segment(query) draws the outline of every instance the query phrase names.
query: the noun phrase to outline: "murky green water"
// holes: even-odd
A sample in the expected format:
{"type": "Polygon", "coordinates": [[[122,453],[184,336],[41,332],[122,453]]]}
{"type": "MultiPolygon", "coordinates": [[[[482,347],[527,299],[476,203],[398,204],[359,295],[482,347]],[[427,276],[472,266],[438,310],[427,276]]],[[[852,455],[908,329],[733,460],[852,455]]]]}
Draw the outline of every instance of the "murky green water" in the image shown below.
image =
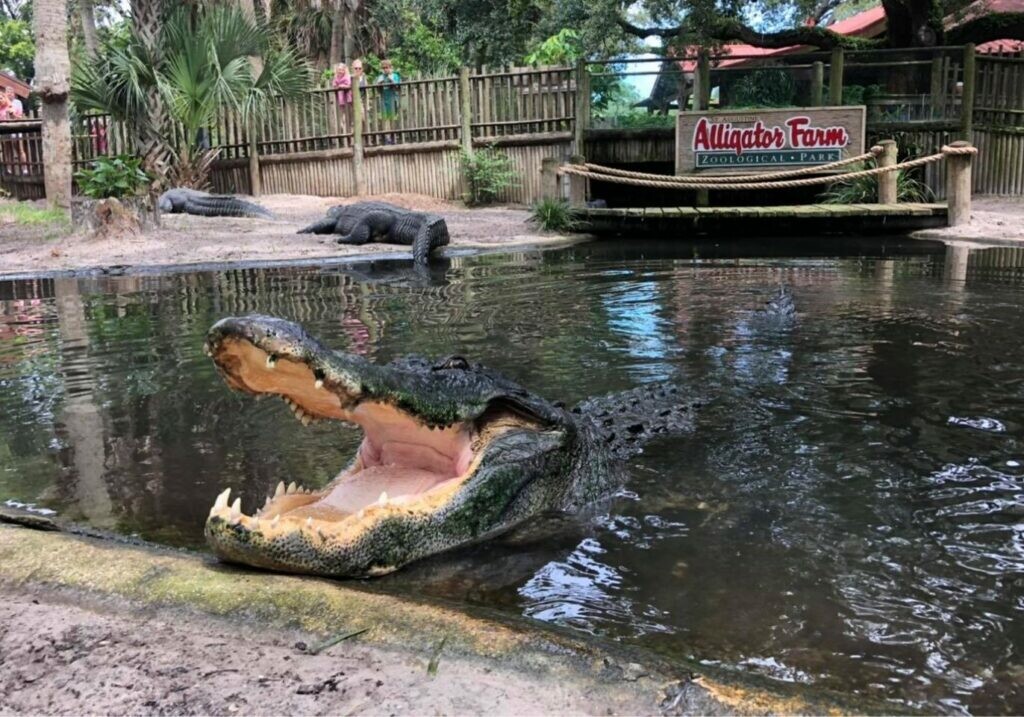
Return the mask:
{"type": "Polygon", "coordinates": [[[915,255],[885,255],[906,248],[892,244],[846,247],[855,258],[743,258],[712,258],[710,250],[639,244],[620,250],[600,245],[547,254],[464,259],[429,280],[411,276],[401,264],[351,269],[294,269],[0,282],[0,499],[30,503],[97,526],[201,550],[201,527],[215,494],[230,484],[253,505],[279,480],[323,483],[345,463],[359,436],[325,424],[303,429],[278,402],[257,402],[228,392],[200,350],[208,325],[224,315],[259,311],[298,320],[333,345],[383,361],[404,353],[463,354],[503,370],[550,399],[569,401],[675,375],[708,399],[694,436],[652,443],[631,468],[631,481],[609,504],[552,528],[541,539],[495,542],[425,562],[378,582],[383,589],[430,594],[498,608],[659,650],[933,711],[987,713],[1024,711],[1024,310],[1024,258],[1008,250],[970,255],[911,244],[915,255]],[[794,325],[765,325],[752,313],[781,281],[791,285],[800,313],[794,325]]]}

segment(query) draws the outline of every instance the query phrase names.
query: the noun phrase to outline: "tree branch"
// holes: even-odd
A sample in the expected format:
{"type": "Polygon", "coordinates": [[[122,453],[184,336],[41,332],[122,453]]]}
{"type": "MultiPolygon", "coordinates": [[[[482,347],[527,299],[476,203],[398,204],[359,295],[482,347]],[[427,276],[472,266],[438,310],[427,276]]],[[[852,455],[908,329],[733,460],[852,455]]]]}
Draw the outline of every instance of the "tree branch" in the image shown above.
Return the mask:
{"type": "Polygon", "coordinates": [[[946,32],[945,40],[949,44],[957,45],[969,43],[979,44],[993,40],[1006,39],[1024,40],[1024,13],[990,13],[967,21],[954,27],[946,32]]]}
{"type": "MultiPolygon", "coordinates": [[[[758,32],[734,18],[720,18],[710,25],[703,28],[701,34],[707,38],[723,42],[738,41],[757,47],[766,48],[780,48],[798,45],[810,46],[825,50],[841,47],[852,49],[862,49],[881,45],[882,41],[842,35],[821,27],[802,27],[769,33],[758,32]]],[[[665,38],[673,38],[683,34],[685,26],[640,28],[620,16],[615,21],[626,33],[642,38],[653,36],[665,38]]]]}

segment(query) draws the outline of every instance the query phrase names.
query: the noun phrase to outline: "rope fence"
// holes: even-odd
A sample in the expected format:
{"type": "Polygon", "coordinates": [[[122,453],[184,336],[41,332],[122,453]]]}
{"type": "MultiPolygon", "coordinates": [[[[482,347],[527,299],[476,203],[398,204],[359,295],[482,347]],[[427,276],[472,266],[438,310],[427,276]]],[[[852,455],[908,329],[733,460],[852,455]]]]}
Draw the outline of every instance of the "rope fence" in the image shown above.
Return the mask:
{"type": "Polygon", "coordinates": [[[753,175],[713,178],[679,177],[630,172],[594,164],[562,165],[557,170],[559,174],[575,175],[607,182],[645,187],[675,189],[753,190],[768,189],[785,189],[836,183],[898,171],[907,170],[933,163],[952,155],[974,155],[978,150],[972,146],[957,147],[946,145],[937,153],[892,165],[835,175],[778,181],[779,175],[790,176],[825,171],[827,167],[847,164],[872,158],[882,151],[880,147],[872,147],[869,153],[831,164],[765,175],[756,175],[760,181],[748,181],[753,175]],[[659,177],[652,180],[646,177],[659,177]]]}

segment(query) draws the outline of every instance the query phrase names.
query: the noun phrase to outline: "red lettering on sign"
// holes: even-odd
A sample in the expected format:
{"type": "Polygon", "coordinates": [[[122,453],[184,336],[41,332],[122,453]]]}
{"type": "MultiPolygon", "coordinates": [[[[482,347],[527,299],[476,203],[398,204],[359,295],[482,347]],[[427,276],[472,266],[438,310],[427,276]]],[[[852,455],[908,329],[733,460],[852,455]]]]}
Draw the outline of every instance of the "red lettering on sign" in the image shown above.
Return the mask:
{"type": "Polygon", "coordinates": [[[849,135],[846,129],[840,126],[835,126],[824,128],[810,126],[810,118],[806,116],[798,116],[787,119],[786,124],[789,129],[789,144],[794,148],[841,148],[847,146],[850,141],[849,135]]]}

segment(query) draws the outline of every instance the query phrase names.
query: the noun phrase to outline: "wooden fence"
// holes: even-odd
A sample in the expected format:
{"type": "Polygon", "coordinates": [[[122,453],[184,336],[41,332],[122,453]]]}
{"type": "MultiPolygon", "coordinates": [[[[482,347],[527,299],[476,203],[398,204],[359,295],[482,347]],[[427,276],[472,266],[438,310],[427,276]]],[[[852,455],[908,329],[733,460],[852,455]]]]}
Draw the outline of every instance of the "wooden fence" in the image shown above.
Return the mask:
{"type": "MultiPolygon", "coordinates": [[[[254,127],[248,129],[237,112],[223,107],[212,124],[189,141],[220,149],[211,179],[215,192],[282,192],[339,196],[411,191],[454,200],[462,195],[459,151],[492,144],[507,155],[521,180],[499,198],[504,201],[528,203],[540,197],[540,160],[580,152],[603,164],[671,166],[675,136],[672,129],[600,129],[600,111],[592,109],[592,91],[603,74],[659,74],[632,71],[627,64],[603,63],[609,70],[556,67],[528,68],[403,80],[398,86],[370,84],[360,91],[360,131],[356,131],[355,105],[331,89],[316,89],[300,102],[278,101],[254,127]]],[[[1024,195],[1024,58],[975,56],[971,47],[913,51],[866,51],[785,56],[770,66],[790,73],[800,83],[799,104],[828,104],[851,86],[882,88],[867,98],[869,140],[894,137],[905,152],[926,154],[953,140],[968,137],[981,149],[974,175],[975,192],[1024,195]]],[[[42,168],[37,119],[18,123],[0,122],[0,186],[18,198],[42,196],[42,168]]],[[[123,125],[101,115],[77,118],[73,125],[75,163],[80,166],[99,156],[129,152],[133,144],[123,125]]],[[[677,79],[695,84],[693,101],[710,100],[711,87],[718,87],[718,106],[728,106],[739,77],[764,67],[729,67],[719,58],[709,58],[704,91],[698,74],[679,70],[677,79]]],[[[942,196],[943,173],[932,166],[925,171],[925,180],[942,196]]]]}

